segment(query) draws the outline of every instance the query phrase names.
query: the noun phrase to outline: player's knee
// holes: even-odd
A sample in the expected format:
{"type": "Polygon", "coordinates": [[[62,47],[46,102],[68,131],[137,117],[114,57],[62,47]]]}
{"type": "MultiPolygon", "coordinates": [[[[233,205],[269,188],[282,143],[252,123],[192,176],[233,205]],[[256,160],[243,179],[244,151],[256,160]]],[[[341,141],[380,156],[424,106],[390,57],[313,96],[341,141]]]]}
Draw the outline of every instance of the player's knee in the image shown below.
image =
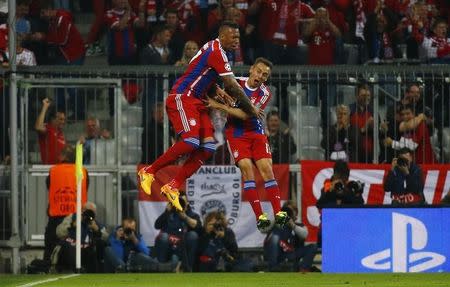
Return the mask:
{"type": "Polygon", "coordinates": [[[212,156],[216,150],[216,145],[215,141],[209,141],[201,144],[201,148],[206,152],[211,154],[212,156]]]}
{"type": "Polygon", "coordinates": [[[192,147],[192,150],[198,149],[200,146],[200,140],[198,138],[192,137],[186,137],[188,138],[184,138],[183,141],[188,144],[192,147]]]}

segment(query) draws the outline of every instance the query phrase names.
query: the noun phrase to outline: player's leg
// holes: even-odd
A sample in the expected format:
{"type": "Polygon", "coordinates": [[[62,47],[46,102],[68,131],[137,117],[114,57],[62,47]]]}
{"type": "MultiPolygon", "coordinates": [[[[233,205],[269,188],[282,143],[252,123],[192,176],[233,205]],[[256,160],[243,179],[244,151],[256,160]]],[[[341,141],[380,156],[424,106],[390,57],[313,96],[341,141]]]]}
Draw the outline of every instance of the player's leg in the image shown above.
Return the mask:
{"type": "Polygon", "coordinates": [[[254,141],[253,152],[253,156],[255,160],[255,163],[263,179],[266,192],[269,197],[272,206],[276,224],[283,225],[287,223],[288,219],[287,213],[281,210],[280,195],[280,191],[276,180],[275,179],[273,171],[271,154],[267,139],[265,136],[261,135],[254,141]]]}
{"type": "Polygon", "coordinates": [[[191,176],[215,151],[215,140],[213,136],[213,128],[208,113],[208,109],[205,108],[202,102],[198,102],[196,111],[197,113],[194,117],[192,112],[189,116],[190,131],[183,134],[192,138],[203,138],[201,148],[197,148],[196,150],[192,151],[190,156],[183,166],[178,172],[172,181],[162,187],[161,191],[178,210],[182,210],[178,197],[179,195],[179,188],[187,178],[191,176]]]}
{"type": "Polygon", "coordinates": [[[216,141],[213,135],[214,134],[214,130],[209,117],[209,110],[203,109],[200,114],[200,133],[201,143],[199,148],[191,153],[190,157],[186,160],[182,168],[178,172],[174,178],[169,184],[174,188],[178,189],[185,181],[188,178],[198,170],[214,153],[216,149],[216,141]]]}
{"type": "Polygon", "coordinates": [[[151,185],[154,180],[156,172],[162,168],[176,161],[180,157],[197,149],[198,149],[200,143],[199,141],[198,130],[195,126],[195,120],[198,116],[198,111],[196,111],[195,106],[186,105],[186,102],[182,100],[181,95],[169,95],[166,101],[166,107],[169,118],[176,132],[181,135],[182,140],[171,146],[168,150],[149,166],[143,168],[138,172],[141,186],[145,193],[151,194],[151,185]],[[188,115],[191,120],[188,122],[188,115]]]}

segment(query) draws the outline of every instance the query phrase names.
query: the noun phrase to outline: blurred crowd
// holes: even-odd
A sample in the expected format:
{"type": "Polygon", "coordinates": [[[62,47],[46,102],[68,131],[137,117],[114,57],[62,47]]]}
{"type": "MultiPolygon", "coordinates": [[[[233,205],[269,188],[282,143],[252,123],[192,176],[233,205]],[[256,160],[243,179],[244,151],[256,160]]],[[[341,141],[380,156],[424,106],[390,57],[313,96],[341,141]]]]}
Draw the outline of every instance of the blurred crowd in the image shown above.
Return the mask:
{"type": "MultiPolygon", "coordinates": [[[[314,0],[310,1],[288,0],[212,0],[208,1],[148,0],[80,0],[76,1],[38,0],[18,0],[16,11],[17,24],[15,28],[19,41],[25,48],[26,53],[34,53],[36,61],[24,60],[19,64],[61,64],[82,65],[85,56],[107,54],[109,65],[155,64],[160,65],[182,65],[207,41],[216,37],[221,21],[231,21],[240,25],[241,46],[229,56],[234,64],[251,64],[257,56],[266,57],[275,64],[297,65],[302,64],[318,65],[345,64],[350,50],[344,48],[345,44],[353,45],[357,63],[372,62],[376,63],[391,62],[396,59],[423,61],[431,63],[447,63],[450,47],[448,38],[449,4],[441,0],[416,1],[380,0],[314,0]],[[88,13],[93,14],[88,23],[75,22],[75,14],[88,13]],[[82,36],[78,30],[79,25],[90,25],[89,32],[82,36]]],[[[5,14],[0,29],[0,50],[7,54],[5,14]]]]}

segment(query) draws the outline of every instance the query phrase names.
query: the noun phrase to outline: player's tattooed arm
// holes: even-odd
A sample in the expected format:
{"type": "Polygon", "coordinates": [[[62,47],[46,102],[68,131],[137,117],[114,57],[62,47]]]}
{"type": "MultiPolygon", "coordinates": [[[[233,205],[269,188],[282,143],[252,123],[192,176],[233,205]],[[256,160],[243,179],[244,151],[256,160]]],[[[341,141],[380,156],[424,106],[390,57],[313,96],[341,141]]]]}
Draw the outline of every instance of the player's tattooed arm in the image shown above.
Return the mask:
{"type": "Polygon", "coordinates": [[[251,116],[258,116],[258,112],[255,108],[250,101],[250,99],[246,96],[244,91],[241,86],[240,86],[236,80],[233,75],[223,76],[222,78],[226,92],[238,101],[239,105],[240,108],[246,113],[251,116]]]}

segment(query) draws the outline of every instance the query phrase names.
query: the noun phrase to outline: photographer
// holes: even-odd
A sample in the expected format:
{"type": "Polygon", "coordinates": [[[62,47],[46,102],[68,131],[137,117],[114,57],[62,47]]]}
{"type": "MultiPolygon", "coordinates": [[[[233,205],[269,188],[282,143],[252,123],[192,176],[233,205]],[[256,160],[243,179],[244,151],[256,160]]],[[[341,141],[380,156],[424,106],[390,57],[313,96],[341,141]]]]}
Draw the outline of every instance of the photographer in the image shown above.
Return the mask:
{"type": "Polygon", "coordinates": [[[231,229],[227,227],[227,222],[223,213],[214,211],[207,214],[204,223],[204,228],[199,240],[199,272],[213,272],[218,271],[218,267],[221,257],[225,263],[225,271],[241,272],[252,271],[253,267],[251,263],[243,260],[239,258],[238,249],[236,238],[234,233],[231,229]]]}
{"type": "Polygon", "coordinates": [[[274,225],[272,229],[265,238],[264,245],[264,256],[268,264],[269,271],[296,271],[309,272],[318,270],[314,267],[312,267],[313,260],[317,250],[316,244],[305,245],[304,241],[309,233],[307,229],[302,223],[296,223],[298,211],[295,203],[291,201],[288,201],[283,204],[282,210],[288,214],[289,220],[285,226],[281,227],[274,225]],[[292,270],[283,269],[280,263],[285,262],[283,261],[293,262],[292,270]]]}
{"type": "Polygon", "coordinates": [[[346,162],[339,160],[334,164],[334,172],[331,178],[325,182],[324,186],[321,191],[321,195],[316,204],[319,209],[326,207],[334,207],[344,205],[363,205],[364,203],[362,196],[364,184],[358,181],[349,181],[350,170],[346,162]]]}
{"type": "Polygon", "coordinates": [[[141,271],[147,271],[152,272],[159,270],[159,265],[157,260],[149,256],[150,250],[146,245],[140,234],[136,230],[136,221],[132,218],[127,218],[122,220],[122,225],[116,227],[113,233],[109,236],[108,241],[109,245],[105,250],[105,272],[141,271]]]}
{"type": "Polygon", "coordinates": [[[392,205],[409,205],[424,204],[425,202],[423,191],[424,187],[422,169],[412,161],[412,153],[408,148],[403,148],[398,153],[398,158],[394,158],[392,162],[392,167],[384,183],[384,190],[391,193],[392,205]]]}
{"type": "Polygon", "coordinates": [[[179,197],[179,199],[184,211],[179,211],[173,207],[171,203],[168,203],[165,210],[155,221],[155,228],[161,230],[155,240],[155,246],[157,257],[159,262],[167,262],[170,258],[172,262],[177,263],[182,259],[182,265],[183,271],[190,272],[192,271],[195,260],[195,256],[197,251],[199,235],[201,233],[202,227],[200,217],[197,213],[193,212],[189,204],[185,195],[179,197]]]}
{"type": "MultiPolygon", "coordinates": [[[[103,251],[105,243],[108,237],[108,234],[105,227],[96,220],[96,205],[91,202],[86,202],[82,209],[81,230],[81,263],[86,272],[91,273],[99,272],[97,264],[102,260],[103,251]]],[[[52,254],[52,256],[58,256],[57,269],[62,270],[68,269],[73,270],[75,269],[76,246],[76,213],[66,216],[61,224],[57,226],[56,231],[57,236],[61,240],[59,253],[58,255],[52,254]]]]}

